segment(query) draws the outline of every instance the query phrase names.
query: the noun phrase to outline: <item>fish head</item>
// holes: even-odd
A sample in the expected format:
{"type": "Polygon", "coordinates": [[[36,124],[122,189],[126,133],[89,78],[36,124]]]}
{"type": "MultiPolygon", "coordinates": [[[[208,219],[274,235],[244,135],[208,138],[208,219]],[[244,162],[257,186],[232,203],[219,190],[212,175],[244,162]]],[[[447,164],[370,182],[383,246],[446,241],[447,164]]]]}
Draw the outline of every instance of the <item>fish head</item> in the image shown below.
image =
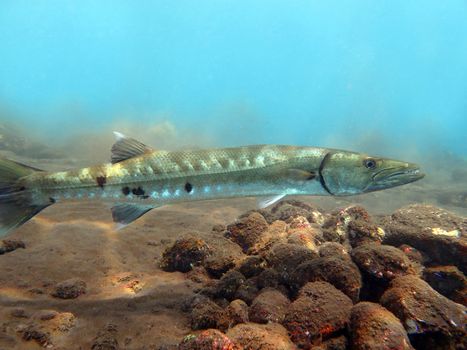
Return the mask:
{"type": "Polygon", "coordinates": [[[417,164],[385,158],[377,157],[373,157],[365,154],[343,151],[331,151],[324,159],[321,166],[321,176],[323,185],[331,194],[343,196],[369,192],[390,188],[410,183],[425,177],[417,164]]]}

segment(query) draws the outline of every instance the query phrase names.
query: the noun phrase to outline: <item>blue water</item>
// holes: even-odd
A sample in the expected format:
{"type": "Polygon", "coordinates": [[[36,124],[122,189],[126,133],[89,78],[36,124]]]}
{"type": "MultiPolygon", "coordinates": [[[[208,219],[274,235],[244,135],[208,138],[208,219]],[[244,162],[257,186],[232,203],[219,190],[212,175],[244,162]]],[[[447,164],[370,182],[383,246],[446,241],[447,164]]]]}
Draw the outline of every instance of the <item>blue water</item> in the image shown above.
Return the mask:
{"type": "Polygon", "coordinates": [[[387,147],[415,147],[421,153],[441,149],[463,156],[467,155],[467,2],[459,0],[381,1],[277,1],[273,0],[137,1],[42,0],[32,1],[4,0],[0,2],[0,110],[18,122],[61,138],[76,130],[103,130],[118,120],[144,126],[167,121],[184,136],[209,135],[220,144],[281,143],[347,147],[363,139],[362,147],[371,148],[373,142],[381,142],[387,147]]]}

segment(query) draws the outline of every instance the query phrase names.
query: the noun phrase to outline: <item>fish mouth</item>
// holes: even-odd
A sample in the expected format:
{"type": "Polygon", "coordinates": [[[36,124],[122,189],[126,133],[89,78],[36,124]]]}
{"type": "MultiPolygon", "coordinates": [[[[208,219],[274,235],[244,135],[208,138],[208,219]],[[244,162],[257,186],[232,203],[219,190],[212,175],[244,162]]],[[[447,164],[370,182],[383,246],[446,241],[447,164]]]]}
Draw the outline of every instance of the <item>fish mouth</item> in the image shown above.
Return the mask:
{"type": "Polygon", "coordinates": [[[403,166],[387,168],[379,171],[372,176],[372,182],[369,187],[370,190],[375,189],[387,188],[401,185],[413,182],[418,180],[424,177],[425,175],[420,169],[418,165],[408,163],[403,166]]]}

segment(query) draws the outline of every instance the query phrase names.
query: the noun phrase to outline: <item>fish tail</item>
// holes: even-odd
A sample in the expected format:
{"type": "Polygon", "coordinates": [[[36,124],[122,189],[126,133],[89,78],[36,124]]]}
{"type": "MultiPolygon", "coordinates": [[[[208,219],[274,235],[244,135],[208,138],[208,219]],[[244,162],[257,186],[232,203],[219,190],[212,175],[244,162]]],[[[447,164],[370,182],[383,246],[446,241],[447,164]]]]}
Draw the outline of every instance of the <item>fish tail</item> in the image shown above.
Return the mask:
{"type": "Polygon", "coordinates": [[[6,159],[0,159],[0,238],[13,229],[23,224],[43,209],[53,203],[51,202],[44,204],[34,204],[30,189],[26,188],[20,180],[23,178],[41,170],[6,159]]]}

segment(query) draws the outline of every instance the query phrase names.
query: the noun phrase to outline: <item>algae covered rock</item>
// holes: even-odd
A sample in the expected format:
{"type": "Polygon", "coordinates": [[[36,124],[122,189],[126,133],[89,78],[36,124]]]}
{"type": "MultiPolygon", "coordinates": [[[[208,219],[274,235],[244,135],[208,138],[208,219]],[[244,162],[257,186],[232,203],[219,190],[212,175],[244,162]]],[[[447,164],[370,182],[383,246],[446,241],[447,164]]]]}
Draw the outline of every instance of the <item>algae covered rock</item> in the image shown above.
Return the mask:
{"type": "Polygon", "coordinates": [[[226,237],[239,245],[245,253],[258,241],[262,233],[268,229],[268,223],[262,215],[256,212],[254,212],[246,217],[241,218],[236,222],[227,226],[225,235],[226,237]]]}
{"type": "Polygon", "coordinates": [[[454,266],[437,266],[426,268],[423,273],[423,278],[434,290],[454,301],[465,305],[465,298],[467,298],[467,279],[461,271],[454,266]],[[459,297],[464,294],[464,299],[459,297]]]}
{"type": "Polygon", "coordinates": [[[273,246],[266,256],[266,259],[270,266],[278,272],[283,282],[289,281],[292,274],[296,267],[302,263],[318,257],[317,253],[299,245],[287,243],[281,243],[273,246]]]}
{"type": "Polygon", "coordinates": [[[285,328],[279,324],[275,323],[264,324],[248,323],[240,324],[232,328],[227,331],[227,336],[245,349],[278,350],[296,350],[297,348],[291,341],[285,328]]]}
{"type": "Polygon", "coordinates": [[[178,350],[243,350],[243,348],[235,343],[227,336],[223,333],[215,329],[208,329],[201,332],[187,335],[178,346],[178,350]]]}
{"type": "Polygon", "coordinates": [[[241,323],[245,323],[249,321],[248,314],[248,306],[244,301],[239,299],[234,299],[229,305],[226,309],[226,312],[229,319],[229,328],[230,328],[237,324],[241,323]]]}
{"type": "Polygon", "coordinates": [[[229,323],[227,315],[225,311],[219,306],[215,303],[209,300],[199,303],[194,306],[191,312],[191,328],[195,330],[213,328],[223,329],[227,328],[229,323]]]}
{"type": "Polygon", "coordinates": [[[428,283],[415,276],[408,275],[396,278],[391,283],[390,287],[384,294],[381,299],[381,304],[400,319],[411,339],[412,344],[417,348],[430,349],[452,349],[461,348],[466,345],[467,336],[466,329],[466,324],[467,320],[465,307],[450,300],[432,289],[428,283]]]}
{"type": "Polygon", "coordinates": [[[201,265],[209,254],[211,253],[211,249],[205,241],[199,238],[193,237],[186,237],[177,240],[173,245],[165,250],[162,257],[161,266],[165,271],[174,271],[187,272],[191,270],[194,266],[201,265]]]}
{"type": "Polygon", "coordinates": [[[62,282],[58,283],[55,287],[52,293],[52,296],[62,299],[74,299],[85,293],[87,288],[85,281],[78,278],[73,278],[62,282]]]}
{"type": "Polygon", "coordinates": [[[292,287],[296,290],[308,282],[314,282],[321,281],[330,283],[345,294],[355,302],[359,301],[359,294],[362,287],[362,281],[359,269],[350,259],[344,259],[339,255],[322,257],[300,264],[294,271],[292,279],[292,287]]]}
{"type": "Polygon", "coordinates": [[[319,345],[322,340],[330,338],[342,331],[347,327],[350,316],[350,311],[353,305],[351,300],[347,296],[330,284],[325,282],[309,282],[300,291],[297,298],[290,306],[283,322],[283,324],[287,329],[293,342],[301,348],[307,349],[314,345],[319,345]]]}
{"type": "Polygon", "coordinates": [[[463,273],[467,273],[467,219],[455,215],[445,210],[431,206],[425,205],[411,205],[398,210],[390,216],[385,218],[382,222],[386,232],[383,243],[395,246],[399,246],[403,244],[407,244],[421,251],[427,255],[433,263],[441,265],[456,265],[463,273]]]}
{"type": "Polygon", "coordinates": [[[408,258],[401,250],[391,246],[375,244],[366,244],[353,249],[351,256],[360,269],[373,278],[389,281],[398,276],[416,273],[411,261],[408,258]]]}
{"type": "Polygon", "coordinates": [[[270,322],[281,323],[283,320],[287,311],[290,302],[286,296],[277,290],[273,289],[265,289],[254,299],[250,307],[249,312],[249,320],[253,322],[260,323],[268,323],[270,322]]]}
{"type": "Polygon", "coordinates": [[[405,350],[410,350],[414,348],[411,345],[406,332],[399,319],[386,309],[378,304],[367,302],[362,302],[355,305],[352,309],[349,327],[350,331],[351,344],[351,348],[355,350],[390,350],[394,349],[405,350]]]}

